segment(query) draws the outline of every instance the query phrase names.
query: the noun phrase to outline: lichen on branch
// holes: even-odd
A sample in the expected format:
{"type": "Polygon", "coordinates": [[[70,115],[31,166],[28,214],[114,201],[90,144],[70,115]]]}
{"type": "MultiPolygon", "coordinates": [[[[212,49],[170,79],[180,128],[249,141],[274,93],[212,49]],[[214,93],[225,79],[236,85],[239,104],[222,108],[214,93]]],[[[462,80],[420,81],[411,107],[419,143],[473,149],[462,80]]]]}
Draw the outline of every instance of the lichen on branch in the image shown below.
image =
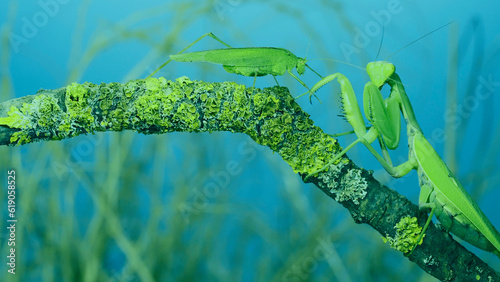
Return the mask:
{"type": "Polygon", "coordinates": [[[124,84],[112,83],[98,85],[86,82],[82,84],[74,83],[58,91],[42,90],[36,95],[26,97],[21,101],[12,100],[8,105],[1,105],[10,109],[4,117],[0,108],[0,124],[16,130],[11,133],[7,142],[3,139],[1,144],[20,145],[42,140],[58,140],[99,131],[110,131],[133,130],[146,134],[159,134],[171,132],[204,132],[227,131],[247,134],[259,144],[267,146],[280,154],[296,173],[310,173],[325,165],[330,157],[340,150],[335,140],[314,126],[308,115],[296,103],[286,88],[249,89],[233,82],[213,83],[193,81],[186,77],[181,77],[172,82],[161,77],[133,80],[124,84]]]}

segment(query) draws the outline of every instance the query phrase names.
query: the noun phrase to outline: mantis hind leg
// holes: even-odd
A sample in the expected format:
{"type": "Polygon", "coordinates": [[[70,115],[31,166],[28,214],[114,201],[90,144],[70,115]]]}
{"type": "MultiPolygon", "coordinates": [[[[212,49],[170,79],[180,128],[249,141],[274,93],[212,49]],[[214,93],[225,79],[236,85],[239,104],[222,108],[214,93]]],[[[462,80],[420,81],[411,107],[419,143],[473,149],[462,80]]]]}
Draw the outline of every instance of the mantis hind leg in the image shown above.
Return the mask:
{"type": "Polygon", "coordinates": [[[421,189],[419,196],[419,210],[430,210],[430,212],[427,220],[416,242],[411,251],[407,254],[404,255],[406,256],[410,256],[415,249],[422,241],[426,231],[432,220],[434,213],[436,209],[436,204],[434,203],[429,203],[429,199],[432,192],[432,188],[427,185],[423,185],[422,184],[421,189]]]}
{"type": "Polygon", "coordinates": [[[411,250],[408,254],[405,254],[405,256],[410,256],[418,245],[422,243],[423,239],[424,236],[427,229],[431,222],[436,208],[435,204],[431,203],[427,203],[429,204],[424,204],[419,206],[419,209],[430,209],[430,212],[427,220],[415,244],[411,250]]]}
{"type": "MultiPolygon", "coordinates": [[[[201,36],[183,49],[176,54],[180,54],[184,52],[194,45],[202,39],[208,36],[212,38],[229,48],[232,48],[232,46],[231,46],[220,39],[212,33],[210,32],[208,32],[201,36]]],[[[173,60],[171,59],[169,59],[158,68],[152,73],[146,78],[148,78],[152,76],[165,66],[173,60]]]]}
{"type": "Polygon", "coordinates": [[[405,254],[405,256],[410,256],[418,245],[422,243],[425,233],[432,220],[432,218],[434,214],[435,209],[435,205],[433,204],[424,204],[426,205],[421,205],[420,208],[430,208],[431,210],[429,214],[429,216],[418,238],[415,244],[411,250],[408,254],[405,254]]]}

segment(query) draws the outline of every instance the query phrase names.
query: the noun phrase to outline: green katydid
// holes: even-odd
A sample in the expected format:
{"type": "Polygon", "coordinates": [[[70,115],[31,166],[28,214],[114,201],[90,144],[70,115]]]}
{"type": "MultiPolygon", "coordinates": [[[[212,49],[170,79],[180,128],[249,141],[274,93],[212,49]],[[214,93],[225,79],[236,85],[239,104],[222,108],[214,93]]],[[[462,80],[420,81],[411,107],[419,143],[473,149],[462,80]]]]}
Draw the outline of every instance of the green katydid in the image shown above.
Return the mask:
{"type": "Polygon", "coordinates": [[[274,76],[281,75],[287,72],[302,85],[309,90],[311,89],[291,71],[295,68],[300,76],[305,72],[305,67],[309,68],[321,78],[323,77],[306,64],[306,59],[298,57],[288,50],[283,48],[263,47],[234,48],[229,45],[210,32],[203,35],[178,53],[174,55],[170,55],[170,59],[153,72],[149,77],[153,75],[172,60],[180,62],[206,62],[223,65],[223,68],[228,72],[245,76],[254,77],[254,86],[257,76],[272,75],[279,84],[274,76]],[[229,48],[217,49],[187,53],[185,51],[206,36],[211,37],[229,48]]]}
{"type": "MultiPolygon", "coordinates": [[[[343,74],[337,73],[325,77],[312,87],[311,91],[316,91],[327,83],[337,79],[341,87],[342,104],[346,119],[352,126],[358,139],[348,146],[323,168],[310,174],[306,178],[318,172],[325,170],[357,143],[363,143],[392,177],[402,177],[412,170],[417,170],[421,189],[419,200],[420,209],[430,211],[429,217],[417,241],[420,242],[434,214],[445,229],[478,248],[491,252],[500,257],[500,234],[454,176],[425,137],[417,121],[411,104],[399,77],[395,72],[394,65],[385,61],[370,62],[366,68],[371,80],[365,84],[363,96],[364,112],[372,126],[366,131],[365,123],[349,80],[343,74]],[[407,124],[407,129],[409,153],[408,161],[394,167],[387,152],[387,148],[394,149],[398,146],[401,127],[400,110],[407,124]],[[392,88],[389,97],[384,100],[380,91],[381,87],[387,83],[392,88]],[[371,145],[377,138],[383,152],[382,157],[371,145]]],[[[415,249],[415,245],[409,254],[415,249]]]]}

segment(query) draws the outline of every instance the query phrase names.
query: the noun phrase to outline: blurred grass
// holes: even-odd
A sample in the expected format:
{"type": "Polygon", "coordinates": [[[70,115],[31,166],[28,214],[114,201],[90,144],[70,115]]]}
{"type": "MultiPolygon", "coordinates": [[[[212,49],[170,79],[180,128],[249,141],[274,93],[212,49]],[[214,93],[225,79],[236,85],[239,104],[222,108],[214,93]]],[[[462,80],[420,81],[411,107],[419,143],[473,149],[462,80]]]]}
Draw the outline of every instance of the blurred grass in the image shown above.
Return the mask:
{"type": "MultiPolygon", "coordinates": [[[[500,178],[496,172],[499,168],[500,164],[499,158],[500,154],[500,117],[497,110],[498,101],[491,89],[482,83],[490,78],[498,69],[494,62],[497,62],[500,52],[500,43],[498,39],[486,51],[485,40],[485,29],[481,16],[475,16],[468,20],[466,24],[459,31],[458,26],[453,27],[450,43],[450,69],[448,74],[447,109],[454,109],[454,105],[461,105],[463,109],[455,111],[461,122],[458,126],[452,121],[445,123],[446,137],[445,150],[445,161],[474,199],[479,203],[493,192],[500,187],[500,178]],[[464,80],[459,79],[459,73],[466,74],[464,80]],[[470,107],[470,101],[477,103],[477,107],[470,107]],[[473,161],[464,161],[469,158],[473,161]],[[468,157],[465,153],[470,153],[468,157]]],[[[498,264],[497,258],[490,256],[485,256],[485,261],[491,265],[498,264]]]]}
{"type": "MultiPolygon", "coordinates": [[[[0,281],[145,281],[198,280],[235,281],[265,280],[278,281],[294,278],[305,281],[329,280],[344,281],[428,281],[429,276],[384,245],[379,235],[366,226],[355,226],[346,211],[314,187],[302,183],[279,158],[264,148],[257,147],[247,136],[219,133],[209,135],[185,134],[171,134],[163,136],[138,136],[130,131],[82,136],[75,139],[13,148],[0,147],[0,172],[14,168],[18,177],[17,275],[7,275],[5,263],[1,267],[0,281]],[[240,169],[221,189],[202,190],[215,181],[213,175],[227,171],[227,164],[237,162],[240,169]],[[269,170],[269,174],[260,174],[262,168],[269,170]]],[[[82,1],[71,49],[66,82],[79,81],[96,56],[118,44],[138,41],[151,47],[151,51],[124,76],[122,81],[142,77],[149,66],[163,62],[166,54],[174,53],[183,46],[179,39],[195,20],[205,19],[207,27],[221,25],[213,12],[215,1],[200,1],[168,2],[157,7],[136,12],[118,23],[101,22],[86,47],[83,43],[84,32],[91,1],[82,1]]],[[[266,9],[293,17],[313,39],[319,56],[332,57],[322,43],[322,35],[316,31],[298,9],[282,1],[271,2],[259,1],[266,9]]],[[[2,31],[1,101],[15,97],[8,65],[10,52],[7,35],[16,14],[16,2],[11,2],[8,20],[2,31]]],[[[341,3],[323,1],[325,9],[337,16],[346,30],[353,30],[353,23],[345,16],[341,3]]],[[[6,235],[2,233],[1,254],[7,254],[6,235]]],[[[1,189],[0,202],[6,203],[6,189],[1,189]]],[[[500,134],[496,130],[494,143],[498,144],[500,134]]],[[[4,219],[0,224],[1,231],[6,229],[4,219]]],[[[2,208],[1,213],[6,219],[6,209],[2,208]]]]}

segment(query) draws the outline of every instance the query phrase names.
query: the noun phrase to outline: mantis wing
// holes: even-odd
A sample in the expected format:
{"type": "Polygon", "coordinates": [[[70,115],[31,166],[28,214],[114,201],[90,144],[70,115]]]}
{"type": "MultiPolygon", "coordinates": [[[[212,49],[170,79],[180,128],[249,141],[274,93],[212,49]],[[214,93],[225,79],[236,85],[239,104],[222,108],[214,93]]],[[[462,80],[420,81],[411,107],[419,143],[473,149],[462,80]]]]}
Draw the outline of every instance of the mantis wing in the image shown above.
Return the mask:
{"type": "Polygon", "coordinates": [[[474,240],[465,233],[462,237],[451,229],[451,232],[470,243],[478,247],[494,253],[500,256],[500,234],[482,211],[456,179],[431,145],[421,133],[416,133],[413,141],[415,156],[423,172],[431,183],[441,202],[445,209],[453,216],[455,220],[467,227],[474,229],[485,237],[494,248],[482,245],[478,240],[474,240]]]}

